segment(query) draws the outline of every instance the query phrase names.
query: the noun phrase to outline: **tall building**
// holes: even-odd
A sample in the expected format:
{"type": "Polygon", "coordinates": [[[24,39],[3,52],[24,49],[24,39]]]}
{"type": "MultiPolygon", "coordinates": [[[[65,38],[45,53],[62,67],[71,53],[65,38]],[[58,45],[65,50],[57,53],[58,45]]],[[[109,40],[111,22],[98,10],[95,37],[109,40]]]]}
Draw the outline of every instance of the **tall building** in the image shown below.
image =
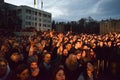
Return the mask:
{"type": "Polygon", "coordinates": [[[52,24],[52,18],[51,20],[52,16],[51,13],[49,13],[45,11],[37,9],[31,7],[25,6],[21,5],[23,6],[18,6],[7,3],[4,2],[4,0],[0,0],[0,29],[2,25],[5,29],[8,29],[17,30],[24,29],[30,27],[32,27],[36,28],[39,32],[39,30],[47,31],[45,30],[51,30],[52,26],[51,28],[52,24]]]}
{"type": "Polygon", "coordinates": [[[4,4],[4,0],[0,0],[0,29],[4,24],[4,20],[5,14],[4,16],[5,11],[4,6],[5,8],[4,4]]]}
{"type": "Polygon", "coordinates": [[[100,24],[100,34],[108,33],[111,32],[115,32],[120,33],[120,20],[108,20],[106,21],[101,21],[100,24]]]}
{"type": "Polygon", "coordinates": [[[34,27],[38,30],[51,30],[51,23],[52,25],[51,18],[51,13],[50,13],[40,10],[26,6],[18,6],[17,9],[17,13],[20,18],[22,21],[22,29],[24,29],[30,27],[34,27]]]}

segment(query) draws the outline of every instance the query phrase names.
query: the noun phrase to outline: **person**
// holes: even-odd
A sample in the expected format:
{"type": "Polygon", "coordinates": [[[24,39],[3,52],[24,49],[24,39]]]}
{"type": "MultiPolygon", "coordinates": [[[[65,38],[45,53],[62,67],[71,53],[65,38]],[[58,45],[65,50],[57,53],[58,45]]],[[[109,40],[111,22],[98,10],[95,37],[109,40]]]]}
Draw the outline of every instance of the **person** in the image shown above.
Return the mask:
{"type": "Polygon", "coordinates": [[[53,80],[67,80],[66,77],[65,72],[63,67],[59,67],[55,69],[53,75],[53,80]]]}
{"type": "Polygon", "coordinates": [[[42,63],[39,64],[40,69],[41,73],[41,80],[52,80],[53,66],[51,63],[51,54],[48,52],[44,52],[43,55],[43,59],[42,63]]]}
{"type": "Polygon", "coordinates": [[[30,74],[30,79],[28,80],[41,80],[41,76],[40,69],[38,65],[38,61],[36,57],[34,56],[30,56],[28,59],[28,63],[30,74]]]}
{"type": "Polygon", "coordinates": [[[77,61],[77,58],[75,54],[70,54],[67,58],[64,65],[66,77],[69,79],[67,80],[77,80],[78,77],[81,72],[81,67],[80,69],[79,65],[77,61]]]}
{"type": "Polygon", "coordinates": [[[23,55],[20,53],[19,53],[18,49],[12,49],[8,56],[9,57],[8,60],[9,65],[11,70],[14,71],[15,69],[18,65],[23,63],[24,59],[23,55]]]}
{"type": "Polygon", "coordinates": [[[77,80],[97,80],[97,75],[95,75],[94,64],[93,66],[92,62],[89,61],[84,64],[82,73],[80,75],[77,80]]]}
{"type": "Polygon", "coordinates": [[[18,65],[18,66],[15,70],[15,75],[14,80],[29,80],[29,69],[27,65],[25,64],[22,64],[18,65]]]}
{"type": "Polygon", "coordinates": [[[10,80],[11,76],[12,78],[12,73],[9,67],[8,63],[6,59],[2,57],[0,57],[0,80],[10,80]]]}

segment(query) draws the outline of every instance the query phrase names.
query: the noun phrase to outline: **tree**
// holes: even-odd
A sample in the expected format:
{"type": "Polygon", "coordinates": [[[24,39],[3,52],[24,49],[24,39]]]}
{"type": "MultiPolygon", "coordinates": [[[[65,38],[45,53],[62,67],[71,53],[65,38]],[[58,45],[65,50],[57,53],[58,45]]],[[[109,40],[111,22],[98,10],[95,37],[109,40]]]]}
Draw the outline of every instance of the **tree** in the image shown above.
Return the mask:
{"type": "Polygon", "coordinates": [[[53,20],[52,23],[52,29],[55,30],[57,29],[54,27],[56,27],[55,22],[55,20],[53,20]]]}

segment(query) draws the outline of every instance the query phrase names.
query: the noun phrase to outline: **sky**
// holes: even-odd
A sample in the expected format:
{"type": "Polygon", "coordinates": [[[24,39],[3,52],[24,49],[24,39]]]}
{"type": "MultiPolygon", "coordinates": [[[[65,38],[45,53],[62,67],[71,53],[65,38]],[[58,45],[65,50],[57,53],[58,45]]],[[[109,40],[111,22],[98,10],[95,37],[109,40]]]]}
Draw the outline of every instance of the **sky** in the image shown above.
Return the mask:
{"type": "MultiPolygon", "coordinates": [[[[120,0],[42,0],[43,4],[43,6],[42,10],[49,12],[52,14],[52,20],[59,21],[77,21],[81,19],[82,18],[88,18],[89,16],[93,18],[94,20],[98,20],[99,21],[103,19],[103,20],[112,18],[115,19],[120,19],[120,0]]],[[[16,5],[20,6],[21,5],[26,5],[32,7],[34,7],[34,0],[4,0],[5,2],[16,5]]],[[[41,9],[41,0],[37,0],[36,2],[37,2],[35,7],[39,9],[41,9]]]]}

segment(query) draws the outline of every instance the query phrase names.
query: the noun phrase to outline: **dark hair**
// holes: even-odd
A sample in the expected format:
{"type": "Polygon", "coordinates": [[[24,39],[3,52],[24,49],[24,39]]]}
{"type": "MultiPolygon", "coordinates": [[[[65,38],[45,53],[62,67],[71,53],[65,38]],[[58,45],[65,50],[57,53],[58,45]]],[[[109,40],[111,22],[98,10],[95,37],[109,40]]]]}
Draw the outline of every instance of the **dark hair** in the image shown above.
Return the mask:
{"type": "Polygon", "coordinates": [[[63,67],[57,67],[53,72],[53,80],[57,79],[56,78],[56,74],[59,72],[57,71],[63,70],[65,74],[65,71],[63,67]]]}
{"type": "MultiPolygon", "coordinates": [[[[94,65],[93,62],[90,61],[86,61],[88,62],[84,63],[82,68],[83,76],[85,80],[89,80],[89,77],[87,73],[87,64],[90,63],[93,65],[94,65]]],[[[94,70],[93,72],[93,76],[94,80],[96,80],[96,76],[97,74],[96,75],[94,70]]]]}
{"type": "Polygon", "coordinates": [[[51,52],[43,52],[42,55],[43,58],[48,54],[52,55],[49,53],[51,52]]]}
{"type": "Polygon", "coordinates": [[[80,49],[78,50],[76,50],[74,54],[77,55],[78,53],[82,53],[82,50],[80,49]]]}
{"type": "Polygon", "coordinates": [[[5,58],[1,57],[0,58],[0,62],[3,62],[1,61],[5,62],[6,66],[7,64],[7,60],[5,58]]]}
{"type": "Polygon", "coordinates": [[[19,74],[26,69],[28,69],[28,66],[25,64],[22,64],[18,65],[19,66],[15,69],[15,73],[18,74],[19,74]]]}
{"type": "Polygon", "coordinates": [[[30,67],[31,62],[32,63],[33,62],[38,62],[35,56],[31,56],[29,57],[27,62],[30,67]]]}

